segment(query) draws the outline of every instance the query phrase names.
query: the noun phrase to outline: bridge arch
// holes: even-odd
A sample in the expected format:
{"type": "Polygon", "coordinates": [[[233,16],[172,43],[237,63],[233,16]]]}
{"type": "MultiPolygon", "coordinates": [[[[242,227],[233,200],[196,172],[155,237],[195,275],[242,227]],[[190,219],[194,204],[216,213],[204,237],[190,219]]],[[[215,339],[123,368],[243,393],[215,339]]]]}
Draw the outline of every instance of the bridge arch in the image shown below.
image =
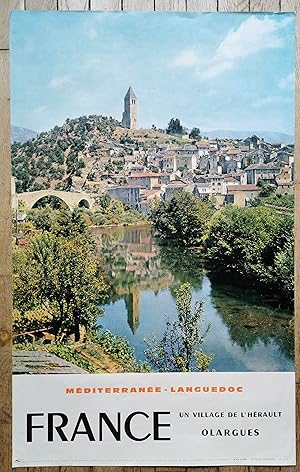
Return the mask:
{"type": "Polygon", "coordinates": [[[84,192],[72,192],[58,191],[49,189],[40,191],[26,192],[17,194],[17,198],[18,202],[23,202],[26,207],[30,209],[40,200],[45,197],[55,197],[62,201],[71,209],[79,206],[87,208],[91,208],[94,204],[94,200],[93,196],[84,192]]]}
{"type": "Polygon", "coordinates": [[[52,195],[47,195],[49,196],[43,196],[37,199],[35,203],[33,204],[31,208],[35,208],[39,207],[41,203],[48,204],[50,203],[53,208],[60,208],[62,203],[64,207],[70,208],[69,207],[69,205],[60,197],[52,195]],[[46,201],[50,197],[52,199],[51,203],[46,201]],[[44,199],[44,203],[43,201],[44,199]]]}
{"type": "Polygon", "coordinates": [[[88,200],[84,198],[82,199],[78,202],[78,207],[83,208],[90,209],[90,204],[88,200]]]}

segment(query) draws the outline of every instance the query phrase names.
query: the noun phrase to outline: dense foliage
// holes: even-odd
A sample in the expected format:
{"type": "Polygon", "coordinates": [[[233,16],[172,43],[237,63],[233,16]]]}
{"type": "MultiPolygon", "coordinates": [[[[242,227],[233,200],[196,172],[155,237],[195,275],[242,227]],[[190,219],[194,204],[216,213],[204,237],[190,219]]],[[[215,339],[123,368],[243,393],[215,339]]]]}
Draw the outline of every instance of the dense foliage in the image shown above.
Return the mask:
{"type": "Polygon", "coordinates": [[[154,203],[151,212],[150,217],[154,224],[156,231],[162,239],[172,239],[177,241],[179,245],[186,246],[198,245],[202,242],[207,226],[208,222],[213,211],[211,204],[201,201],[188,192],[183,191],[175,194],[170,200],[164,201],[158,201],[154,203]]]}
{"type": "Polygon", "coordinates": [[[18,228],[20,232],[29,233],[35,229],[45,231],[53,231],[60,234],[69,233],[72,225],[74,226],[73,235],[77,230],[81,234],[86,231],[88,226],[117,225],[125,225],[139,223],[147,221],[147,217],[132,206],[125,204],[118,200],[111,197],[107,194],[103,194],[96,198],[96,205],[93,210],[89,210],[82,207],[70,211],[68,207],[54,208],[52,204],[47,205],[43,207],[30,209],[27,213],[26,222],[20,224],[18,228]]]}
{"type": "Polygon", "coordinates": [[[166,322],[166,329],[159,341],[155,336],[151,341],[145,340],[149,348],[145,352],[148,361],[156,370],[162,372],[187,372],[197,370],[202,372],[207,371],[214,356],[205,354],[201,347],[204,342],[209,327],[202,333],[200,329],[201,323],[203,316],[203,301],[197,301],[193,309],[192,303],[191,286],[187,283],[182,285],[175,291],[178,319],[172,324],[167,317],[166,322]]]}
{"type": "Polygon", "coordinates": [[[277,208],[287,209],[288,210],[293,211],[295,203],[294,200],[294,195],[292,194],[290,195],[272,194],[271,195],[263,197],[264,196],[259,196],[256,198],[251,202],[251,206],[269,206],[277,208]]]}
{"type": "Polygon", "coordinates": [[[97,209],[91,214],[91,220],[93,224],[97,226],[106,225],[132,224],[142,222],[147,220],[146,216],[132,206],[125,204],[118,200],[111,197],[107,194],[103,194],[96,198],[97,209]]]}
{"type": "MultiPolygon", "coordinates": [[[[232,275],[236,281],[247,282],[263,291],[273,291],[285,304],[293,302],[294,270],[294,248],[293,215],[290,211],[279,211],[270,204],[261,205],[242,208],[234,206],[227,206],[217,211],[212,209],[210,204],[202,202],[186,192],[179,192],[166,202],[159,202],[153,207],[151,216],[158,234],[163,239],[174,239],[179,245],[188,246],[196,245],[201,247],[205,258],[209,260],[215,272],[224,272],[232,275]]],[[[288,202],[292,201],[292,197],[278,197],[274,196],[260,198],[268,201],[277,199],[288,202]]]]}
{"type": "Polygon", "coordinates": [[[272,288],[277,290],[277,294],[281,294],[291,302],[293,294],[293,219],[291,214],[280,214],[275,210],[265,207],[247,208],[240,208],[232,206],[223,209],[215,213],[210,223],[210,229],[206,241],[207,256],[211,261],[214,267],[247,279],[251,283],[256,286],[260,285],[260,289],[272,288]]]}
{"type": "MultiPolygon", "coordinates": [[[[106,293],[106,287],[100,264],[95,254],[94,242],[89,233],[82,217],[78,211],[70,212],[59,212],[50,222],[50,227],[44,230],[44,218],[42,225],[43,232],[37,234],[30,239],[29,246],[25,251],[16,249],[14,253],[14,305],[22,314],[31,310],[46,309],[52,316],[50,326],[57,339],[61,339],[65,335],[74,334],[77,341],[80,337],[80,327],[83,326],[87,330],[93,330],[99,312],[98,303],[106,293]]],[[[36,225],[39,221],[35,220],[36,225]]]]}

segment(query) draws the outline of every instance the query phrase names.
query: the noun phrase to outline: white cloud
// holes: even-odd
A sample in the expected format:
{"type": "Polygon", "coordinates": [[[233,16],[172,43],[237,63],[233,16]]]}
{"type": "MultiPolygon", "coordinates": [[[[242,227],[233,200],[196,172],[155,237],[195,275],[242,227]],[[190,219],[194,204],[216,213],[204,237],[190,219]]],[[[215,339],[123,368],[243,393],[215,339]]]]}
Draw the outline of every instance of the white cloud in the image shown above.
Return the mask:
{"type": "Polygon", "coordinates": [[[188,50],[184,50],[177,55],[171,65],[174,67],[193,67],[199,64],[199,59],[198,55],[196,51],[192,49],[186,49],[188,50]]]}
{"type": "Polygon", "coordinates": [[[291,99],[287,97],[279,96],[267,96],[260,99],[259,99],[255,102],[253,102],[251,106],[254,108],[261,108],[269,105],[280,104],[290,103],[291,101],[291,99]]]}
{"type": "Polygon", "coordinates": [[[56,77],[50,80],[49,85],[50,88],[57,89],[63,88],[64,86],[69,84],[71,81],[71,76],[68,74],[64,74],[64,75],[56,77]]]}
{"type": "Polygon", "coordinates": [[[295,85],[295,74],[293,73],[291,73],[279,80],[278,85],[278,86],[280,89],[284,89],[293,88],[295,85]]]}
{"type": "Polygon", "coordinates": [[[290,18],[279,21],[269,16],[259,17],[255,16],[251,16],[241,23],[237,29],[232,29],[219,44],[211,58],[207,59],[202,59],[195,49],[191,49],[183,51],[176,56],[172,64],[173,66],[186,68],[187,67],[193,68],[202,78],[209,79],[217,76],[235,67],[239,61],[256,54],[263,50],[280,48],[284,46],[284,41],[280,31],[290,23],[290,18]]]}

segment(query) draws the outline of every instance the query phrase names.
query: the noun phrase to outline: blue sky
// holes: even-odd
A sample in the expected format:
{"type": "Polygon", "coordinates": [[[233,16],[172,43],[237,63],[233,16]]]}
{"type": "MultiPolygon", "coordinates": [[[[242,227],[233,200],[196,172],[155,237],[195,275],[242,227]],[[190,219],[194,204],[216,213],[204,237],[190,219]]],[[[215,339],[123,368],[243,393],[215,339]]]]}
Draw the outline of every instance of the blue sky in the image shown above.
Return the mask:
{"type": "Polygon", "coordinates": [[[63,123],[65,119],[90,114],[102,114],[121,119],[124,95],[131,84],[138,98],[138,124],[145,129],[153,124],[165,128],[171,117],[178,117],[186,127],[198,126],[201,130],[222,129],[247,130],[267,130],[294,133],[294,38],[295,18],[293,14],[224,14],[140,13],[64,12],[17,12],[12,13],[10,34],[11,44],[11,92],[12,124],[39,131],[46,130],[63,123]]]}

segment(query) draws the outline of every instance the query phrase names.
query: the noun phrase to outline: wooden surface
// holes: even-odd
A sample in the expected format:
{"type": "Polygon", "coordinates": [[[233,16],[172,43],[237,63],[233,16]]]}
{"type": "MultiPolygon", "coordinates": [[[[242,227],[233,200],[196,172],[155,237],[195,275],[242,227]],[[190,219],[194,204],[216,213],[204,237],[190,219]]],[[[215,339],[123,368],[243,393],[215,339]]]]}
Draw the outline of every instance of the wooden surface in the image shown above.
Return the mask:
{"type": "Polygon", "coordinates": [[[169,10],[182,11],[186,11],[186,0],[155,0],[155,10],[158,11],[164,10],[165,11],[169,10]]]}
{"type": "Polygon", "coordinates": [[[250,4],[249,0],[219,0],[218,9],[218,11],[226,11],[249,11],[249,8],[250,4]]]}
{"type": "Polygon", "coordinates": [[[91,9],[93,10],[112,11],[117,11],[121,10],[122,6],[122,1],[120,0],[91,0],[91,9]]]}
{"type": "Polygon", "coordinates": [[[62,359],[51,353],[44,351],[30,351],[18,350],[13,352],[13,364],[12,369],[13,375],[28,374],[86,374],[86,371],[62,359]]]}
{"type": "MultiPolygon", "coordinates": [[[[1,183],[0,190],[1,194],[0,217],[0,294],[1,300],[0,335],[0,377],[1,381],[0,396],[0,472],[11,472],[11,319],[11,256],[10,252],[11,234],[10,221],[11,217],[10,204],[10,145],[9,112],[8,102],[9,96],[8,85],[9,81],[8,26],[9,11],[15,9],[49,9],[72,10],[82,9],[109,10],[160,10],[217,11],[266,11],[289,11],[300,10],[300,0],[57,0],[0,0],[0,108],[1,112],[0,133],[0,177],[1,183]]],[[[226,467],[174,468],[106,467],[60,467],[30,468],[16,469],[20,472],[219,472],[293,472],[300,471],[300,447],[298,447],[298,467],[248,467],[244,466],[226,467]]],[[[296,210],[296,249],[295,276],[296,286],[300,288],[300,159],[298,155],[300,148],[299,91],[297,91],[296,122],[297,126],[296,141],[296,210]]],[[[296,299],[296,320],[297,386],[297,438],[300,445],[299,411],[300,393],[299,361],[300,357],[299,342],[299,321],[300,299],[298,289],[296,299]]],[[[299,68],[297,65],[297,83],[300,84],[299,73],[299,68]]],[[[300,18],[299,16],[297,32],[300,32],[300,18]]],[[[299,57],[299,42],[297,48],[299,57]]]]}
{"type": "Polygon", "coordinates": [[[28,10],[57,10],[57,0],[25,0],[25,9],[28,10]]]}

